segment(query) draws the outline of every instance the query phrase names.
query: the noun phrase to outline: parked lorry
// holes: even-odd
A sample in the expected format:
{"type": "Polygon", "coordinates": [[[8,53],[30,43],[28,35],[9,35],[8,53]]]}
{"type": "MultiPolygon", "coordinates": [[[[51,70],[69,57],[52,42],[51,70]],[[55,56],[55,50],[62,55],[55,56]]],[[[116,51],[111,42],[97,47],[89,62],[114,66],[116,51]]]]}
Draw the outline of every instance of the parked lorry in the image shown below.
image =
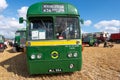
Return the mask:
{"type": "Polygon", "coordinates": [[[113,42],[120,43],[120,33],[112,33],[110,37],[110,41],[113,42]]]}
{"type": "Polygon", "coordinates": [[[5,43],[5,39],[3,35],[0,35],[0,51],[3,52],[5,48],[4,41],[5,43]]]}
{"type": "Polygon", "coordinates": [[[18,29],[15,33],[15,37],[14,42],[13,51],[16,52],[24,51],[26,40],[26,28],[20,28],[22,29],[18,29]]]}
{"type": "Polygon", "coordinates": [[[105,42],[108,37],[109,37],[109,33],[107,32],[97,32],[93,33],[93,36],[98,40],[101,42],[105,42]]]}

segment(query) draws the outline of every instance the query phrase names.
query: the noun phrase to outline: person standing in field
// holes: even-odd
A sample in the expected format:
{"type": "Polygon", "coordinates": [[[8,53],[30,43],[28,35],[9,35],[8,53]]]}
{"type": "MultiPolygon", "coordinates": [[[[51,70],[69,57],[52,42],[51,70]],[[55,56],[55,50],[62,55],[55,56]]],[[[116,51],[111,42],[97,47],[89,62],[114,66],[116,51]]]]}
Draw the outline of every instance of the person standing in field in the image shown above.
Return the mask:
{"type": "Polygon", "coordinates": [[[9,47],[7,47],[8,44],[6,40],[4,43],[4,47],[5,49],[9,47]]]}

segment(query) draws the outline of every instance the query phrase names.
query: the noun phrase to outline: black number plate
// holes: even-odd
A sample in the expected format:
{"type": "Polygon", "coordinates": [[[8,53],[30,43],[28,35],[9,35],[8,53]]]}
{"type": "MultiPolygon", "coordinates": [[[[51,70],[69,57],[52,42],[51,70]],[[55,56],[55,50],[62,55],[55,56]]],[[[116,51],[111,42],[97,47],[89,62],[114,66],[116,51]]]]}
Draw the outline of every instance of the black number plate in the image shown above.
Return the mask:
{"type": "Polygon", "coordinates": [[[48,73],[49,72],[62,72],[62,69],[49,69],[48,73]]]}

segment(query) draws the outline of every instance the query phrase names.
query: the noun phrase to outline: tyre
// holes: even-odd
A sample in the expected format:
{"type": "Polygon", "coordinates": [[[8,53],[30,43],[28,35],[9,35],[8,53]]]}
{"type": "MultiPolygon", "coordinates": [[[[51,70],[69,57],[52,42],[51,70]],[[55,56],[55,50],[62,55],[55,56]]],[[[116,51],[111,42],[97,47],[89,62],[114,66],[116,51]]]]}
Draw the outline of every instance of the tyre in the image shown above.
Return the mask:
{"type": "Polygon", "coordinates": [[[16,47],[13,47],[13,52],[17,52],[16,47]]]}
{"type": "Polygon", "coordinates": [[[4,49],[0,49],[0,52],[4,52],[4,49]]]}

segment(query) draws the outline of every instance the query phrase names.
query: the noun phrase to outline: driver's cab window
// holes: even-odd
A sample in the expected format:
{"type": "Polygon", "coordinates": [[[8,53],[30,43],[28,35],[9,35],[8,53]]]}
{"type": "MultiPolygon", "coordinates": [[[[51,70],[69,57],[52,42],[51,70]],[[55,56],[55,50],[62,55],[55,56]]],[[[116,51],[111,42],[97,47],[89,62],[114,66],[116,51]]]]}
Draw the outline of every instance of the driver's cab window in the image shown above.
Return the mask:
{"type": "Polygon", "coordinates": [[[20,36],[20,32],[16,32],[15,35],[16,36],[20,36]]]}
{"type": "Polygon", "coordinates": [[[78,18],[66,18],[62,17],[58,17],[57,16],[55,25],[56,31],[55,29],[56,33],[56,38],[59,39],[76,39],[80,37],[80,33],[79,29],[78,18]]]}
{"type": "Polygon", "coordinates": [[[25,31],[21,31],[20,33],[21,37],[26,37],[26,32],[25,31]]]}
{"type": "Polygon", "coordinates": [[[67,28],[67,21],[66,20],[61,18],[62,19],[58,19],[55,21],[59,23],[56,23],[56,35],[57,39],[64,39],[62,38],[66,39],[67,30],[66,32],[67,28]]]}

